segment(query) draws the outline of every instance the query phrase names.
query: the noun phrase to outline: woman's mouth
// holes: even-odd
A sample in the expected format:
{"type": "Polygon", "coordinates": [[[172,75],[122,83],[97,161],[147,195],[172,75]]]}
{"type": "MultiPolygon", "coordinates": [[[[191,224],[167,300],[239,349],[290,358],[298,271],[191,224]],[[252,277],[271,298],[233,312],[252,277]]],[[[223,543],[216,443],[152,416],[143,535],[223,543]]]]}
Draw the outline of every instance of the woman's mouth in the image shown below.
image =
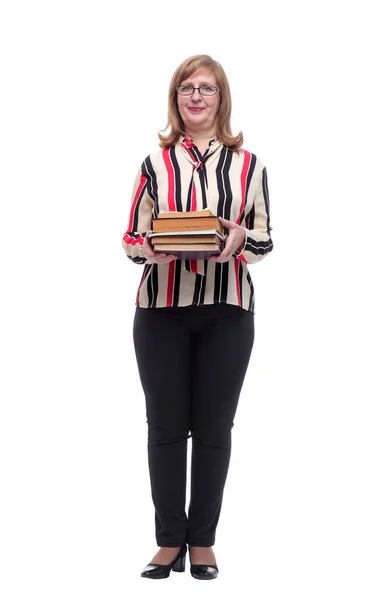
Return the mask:
{"type": "Polygon", "coordinates": [[[194,107],[188,107],[191,112],[199,112],[203,110],[204,110],[204,108],[194,107]]]}

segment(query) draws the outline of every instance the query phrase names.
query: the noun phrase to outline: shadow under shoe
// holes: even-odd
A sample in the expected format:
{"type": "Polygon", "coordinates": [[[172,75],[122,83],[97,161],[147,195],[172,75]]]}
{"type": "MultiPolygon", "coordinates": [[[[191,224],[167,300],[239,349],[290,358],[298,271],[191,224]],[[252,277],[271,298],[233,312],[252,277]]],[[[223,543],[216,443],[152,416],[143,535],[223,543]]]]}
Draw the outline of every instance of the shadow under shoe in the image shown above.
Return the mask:
{"type": "Polygon", "coordinates": [[[178,554],[172,562],[167,565],[163,565],[152,563],[148,563],[141,573],[141,576],[146,578],[157,579],[165,578],[169,577],[171,570],[178,572],[185,572],[185,565],[187,549],[187,545],[185,543],[180,549],[178,554]]]}

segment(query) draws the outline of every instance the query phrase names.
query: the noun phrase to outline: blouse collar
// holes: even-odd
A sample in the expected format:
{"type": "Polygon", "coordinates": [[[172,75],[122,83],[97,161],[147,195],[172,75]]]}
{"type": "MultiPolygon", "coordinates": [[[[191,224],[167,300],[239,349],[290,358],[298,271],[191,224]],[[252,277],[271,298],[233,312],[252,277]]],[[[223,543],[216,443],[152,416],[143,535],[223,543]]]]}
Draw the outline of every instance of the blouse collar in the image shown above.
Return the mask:
{"type": "MultiPolygon", "coordinates": [[[[195,151],[196,146],[192,139],[184,135],[180,135],[177,145],[182,149],[183,153],[192,165],[196,166],[198,162],[198,156],[195,151]]],[[[206,159],[211,155],[215,153],[218,149],[223,147],[223,145],[217,137],[216,137],[210,141],[208,147],[206,151],[206,159]]]]}

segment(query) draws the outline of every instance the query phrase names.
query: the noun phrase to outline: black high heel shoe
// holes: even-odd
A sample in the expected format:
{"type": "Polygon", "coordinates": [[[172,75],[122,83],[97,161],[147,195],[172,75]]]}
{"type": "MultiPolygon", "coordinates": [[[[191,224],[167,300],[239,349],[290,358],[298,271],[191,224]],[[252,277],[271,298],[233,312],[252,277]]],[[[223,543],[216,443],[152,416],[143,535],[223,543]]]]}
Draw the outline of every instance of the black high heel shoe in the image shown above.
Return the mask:
{"type": "Polygon", "coordinates": [[[216,564],[214,565],[192,564],[190,557],[190,562],[191,564],[190,569],[191,575],[195,578],[205,580],[214,579],[218,576],[219,570],[216,564]]]}
{"type": "Polygon", "coordinates": [[[185,564],[187,548],[185,543],[180,549],[179,553],[171,563],[167,565],[159,565],[161,564],[150,563],[145,567],[141,573],[142,577],[157,579],[165,578],[169,577],[171,570],[178,572],[185,572],[185,564]]]}

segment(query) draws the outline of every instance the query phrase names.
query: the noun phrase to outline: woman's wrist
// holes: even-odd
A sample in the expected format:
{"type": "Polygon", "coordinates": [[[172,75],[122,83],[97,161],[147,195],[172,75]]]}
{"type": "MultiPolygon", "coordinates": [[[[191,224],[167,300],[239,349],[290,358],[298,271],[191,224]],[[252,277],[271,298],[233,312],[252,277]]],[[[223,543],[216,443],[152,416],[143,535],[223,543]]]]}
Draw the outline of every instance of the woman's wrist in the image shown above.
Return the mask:
{"type": "Polygon", "coordinates": [[[243,229],[244,233],[244,237],[241,243],[235,251],[236,254],[239,254],[244,249],[246,242],[246,232],[244,228],[243,229]]]}

